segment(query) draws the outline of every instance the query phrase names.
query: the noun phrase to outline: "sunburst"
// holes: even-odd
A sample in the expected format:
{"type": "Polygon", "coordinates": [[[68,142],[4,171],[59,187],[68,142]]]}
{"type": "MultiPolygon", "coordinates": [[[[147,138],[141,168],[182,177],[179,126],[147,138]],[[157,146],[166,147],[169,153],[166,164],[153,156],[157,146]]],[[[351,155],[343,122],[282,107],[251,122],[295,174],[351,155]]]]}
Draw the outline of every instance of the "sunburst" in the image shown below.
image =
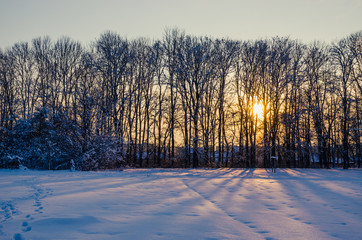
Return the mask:
{"type": "Polygon", "coordinates": [[[253,107],[253,112],[254,116],[259,117],[257,118],[262,118],[263,116],[263,110],[264,112],[263,108],[264,109],[262,104],[260,103],[255,103],[253,107]]]}

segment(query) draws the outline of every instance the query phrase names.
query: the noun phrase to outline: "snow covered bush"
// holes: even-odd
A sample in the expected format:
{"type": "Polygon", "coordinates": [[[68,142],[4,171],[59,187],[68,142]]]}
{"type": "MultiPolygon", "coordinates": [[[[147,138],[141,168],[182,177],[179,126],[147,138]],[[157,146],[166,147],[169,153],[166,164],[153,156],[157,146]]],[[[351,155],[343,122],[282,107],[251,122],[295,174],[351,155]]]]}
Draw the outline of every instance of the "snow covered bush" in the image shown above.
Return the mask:
{"type": "Polygon", "coordinates": [[[6,162],[6,168],[14,169],[18,169],[22,166],[22,162],[23,158],[15,155],[7,154],[2,159],[5,164],[6,162]]]}
{"type": "Polygon", "coordinates": [[[92,170],[118,169],[121,167],[125,166],[125,162],[122,156],[122,151],[119,141],[111,137],[107,136],[96,136],[90,143],[87,151],[83,154],[79,163],[78,168],[85,171],[92,170]]]}
{"type": "Polygon", "coordinates": [[[58,110],[50,116],[49,112],[47,108],[43,108],[39,110],[28,119],[19,120],[14,128],[1,135],[2,139],[0,149],[0,158],[1,168],[19,168],[22,166],[33,169],[61,170],[64,169],[94,170],[115,169],[125,166],[120,142],[113,137],[105,136],[97,136],[91,135],[85,141],[81,136],[80,129],[73,121],[69,119],[66,111],[58,110]]]}
{"type": "Polygon", "coordinates": [[[22,165],[29,168],[36,169],[47,169],[51,170],[60,169],[69,169],[71,166],[71,160],[79,157],[81,153],[81,149],[80,145],[76,140],[77,127],[63,116],[55,116],[50,120],[48,116],[48,111],[45,107],[39,110],[27,120],[20,120],[8,134],[4,142],[5,146],[6,146],[1,158],[4,168],[17,168],[22,165]]]}

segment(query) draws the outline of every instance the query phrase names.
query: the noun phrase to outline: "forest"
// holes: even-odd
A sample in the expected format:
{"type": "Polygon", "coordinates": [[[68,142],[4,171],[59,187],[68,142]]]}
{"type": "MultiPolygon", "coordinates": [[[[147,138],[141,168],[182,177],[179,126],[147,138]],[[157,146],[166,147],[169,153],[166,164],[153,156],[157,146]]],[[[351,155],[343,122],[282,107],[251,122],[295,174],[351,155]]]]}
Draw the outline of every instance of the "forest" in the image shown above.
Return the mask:
{"type": "Polygon", "coordinates": [[[176,28],[165,30],[161,40],[142,38],[129,40],[114,32],[106,31],[91,43],[86,46],[66,36],[54,41],[47,37],[34,38],[31,42],[20,42],[0,51],[0,168],[62,169],[97,170],[130,167],[166,167],[175,168],[220,167],[265,168],[274,167],[303,168],[360,167],[362,156],[362,30],[328,44],[317,41],[307,44],[285,37],[244,41],[203,36],[193,36],[176,28]]]}

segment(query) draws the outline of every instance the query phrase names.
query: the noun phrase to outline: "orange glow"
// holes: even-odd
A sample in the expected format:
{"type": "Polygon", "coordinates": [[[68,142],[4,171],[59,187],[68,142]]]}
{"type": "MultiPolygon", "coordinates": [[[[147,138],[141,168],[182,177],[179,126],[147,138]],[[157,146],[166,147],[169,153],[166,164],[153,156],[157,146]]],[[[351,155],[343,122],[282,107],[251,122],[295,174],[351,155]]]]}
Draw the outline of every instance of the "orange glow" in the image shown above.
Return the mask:
{"type": "Polygon", "coordinates": [[[255,103],[253,107],[253,112],[254,116],[256,116],[258,118],[262,118],[263,116],[263,105],[260,103],[255,103]]]}

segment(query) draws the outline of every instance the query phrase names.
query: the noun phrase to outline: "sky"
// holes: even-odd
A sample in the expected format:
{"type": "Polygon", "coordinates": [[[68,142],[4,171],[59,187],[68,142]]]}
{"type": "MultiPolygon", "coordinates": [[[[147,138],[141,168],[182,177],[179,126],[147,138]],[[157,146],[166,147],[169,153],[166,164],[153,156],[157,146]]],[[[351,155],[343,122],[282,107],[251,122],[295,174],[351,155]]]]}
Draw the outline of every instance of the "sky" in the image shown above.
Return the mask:
{"type": "Polygon", "coordinates": [[[165,29],[176,27],[192,35],[230,38],[236,40],[249,40],[279,36],[288,36],[306,43],[316,40],[324,41],[328,43],[337,40],[355,32],[362,30],[362,0],[220,0],[82,0],[0,0],[0,48],[11,47],[15,42],[30,41],[34,38],[47,35],[53,40],[63,36],[67,36],[82,43],[87,44],[97,39],[100,34],[108,30],[114,31],[129,39],[140,37],[147,37],[153,39],[162,39],[165,29]]]}

